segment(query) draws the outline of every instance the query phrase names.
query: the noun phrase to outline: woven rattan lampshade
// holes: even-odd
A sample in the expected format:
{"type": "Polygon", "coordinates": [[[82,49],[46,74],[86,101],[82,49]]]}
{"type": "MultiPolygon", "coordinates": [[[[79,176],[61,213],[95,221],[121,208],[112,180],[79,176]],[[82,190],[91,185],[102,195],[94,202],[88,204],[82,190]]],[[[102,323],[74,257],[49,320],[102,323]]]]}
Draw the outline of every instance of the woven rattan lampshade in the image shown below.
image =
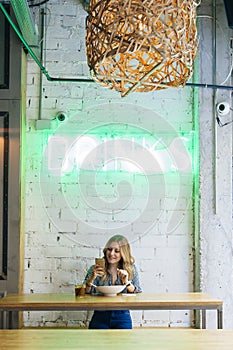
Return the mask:
{"type": "Polygon", "coordinates": [[[193,0],[91,0],[86,21],[86,49],[89,68],[94,79],[106,87],[119,91],[123,97],[131,91],[144,92],[182,85],[189,79],[192,73],[193,64],[197,53],[196,12],[197,2],[193,0]]]}

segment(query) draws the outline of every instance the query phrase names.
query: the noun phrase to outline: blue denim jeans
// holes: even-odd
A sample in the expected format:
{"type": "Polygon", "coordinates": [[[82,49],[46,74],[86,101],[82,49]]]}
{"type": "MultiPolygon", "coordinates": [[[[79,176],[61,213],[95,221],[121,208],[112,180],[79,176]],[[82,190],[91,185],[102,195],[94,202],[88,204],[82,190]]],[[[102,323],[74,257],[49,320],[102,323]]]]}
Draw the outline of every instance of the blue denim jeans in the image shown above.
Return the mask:
{"type": "Polygon", "coordinates": [[[129,310],[114,310],[112,311],[94,311],[91,321],[89,325],[89,329],[132,329],[132,321],[131,316],[129,310]]]}

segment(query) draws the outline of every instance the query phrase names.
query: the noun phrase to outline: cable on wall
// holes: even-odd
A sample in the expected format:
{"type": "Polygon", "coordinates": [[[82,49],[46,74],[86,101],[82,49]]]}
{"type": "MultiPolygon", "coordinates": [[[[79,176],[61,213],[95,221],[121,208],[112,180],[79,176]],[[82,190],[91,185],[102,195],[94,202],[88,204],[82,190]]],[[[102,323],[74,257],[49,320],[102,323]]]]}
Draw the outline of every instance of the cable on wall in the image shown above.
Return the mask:
{"type": "Polygon", "coordinates": [[[29,5],[29,7],[33,7],[40,6],[48,2],[49,2],[49,0],[45,0],[40,2],[39,3],[32,0],[33,1],[28,1],[29,5]]]}

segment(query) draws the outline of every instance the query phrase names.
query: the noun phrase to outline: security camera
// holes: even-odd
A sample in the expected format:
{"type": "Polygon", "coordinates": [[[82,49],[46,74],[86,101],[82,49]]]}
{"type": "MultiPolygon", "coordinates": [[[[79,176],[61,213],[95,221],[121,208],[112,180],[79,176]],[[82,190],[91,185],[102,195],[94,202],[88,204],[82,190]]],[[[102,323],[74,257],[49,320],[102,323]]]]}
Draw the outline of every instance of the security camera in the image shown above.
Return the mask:
{"type": "Polygon", "coordinates": [[[56,116],[56,120],[59,122],[64,122],[67,118],[67,114],[64,112],[58,112],[56,116]]]}
{"type": "Polygon", "coordinates": [[[227,115],[230,111],[230,107],[229,103],[224,101],[225,102],[221,102],[217,104],[216,109],[217,113],[219,116],[223,116],[227,115]]]}

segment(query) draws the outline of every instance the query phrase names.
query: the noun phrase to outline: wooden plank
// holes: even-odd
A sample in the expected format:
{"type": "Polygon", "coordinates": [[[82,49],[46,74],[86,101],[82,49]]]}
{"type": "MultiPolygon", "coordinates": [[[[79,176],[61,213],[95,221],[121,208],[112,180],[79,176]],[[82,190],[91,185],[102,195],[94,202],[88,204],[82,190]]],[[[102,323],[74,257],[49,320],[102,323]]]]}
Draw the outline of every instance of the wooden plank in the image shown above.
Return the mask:
{"type": "Polygon", "coordinates": [[[122,349],[127,350],[140,350],[144,348],[148,350],[188,350],[232,350],[233,346],[233,330],[208,330],[186,329],[152,329],[116,330],[70,330],[58,329],[54,330],[45,329],[28,330],[0,330],[1,350],[44,350],[50,349],[63,350],[76,349],[88,350],[99,349],[103,350],[107,349],[116,350],[122,349]]]}
{"type": "Polygon", "coordinates": [[[148,309],[171,308],[181,309],[179,308],[196,309],[201,308],[208,309],[210,308],[215,309],[222,306],[222,301],[207,294],[201,293],[140,293],[133,296],[121,295],[110,297],[100,295],[96,296],[90,295],[86,295],[83,297],[77,297],[73,294],[61,294],[10,294],[1,300],[0,301],[0,309],[20,311],[25,310],[71,310],[69,309],[81,310],[114,309],[112,308],[123,309],[129,308],[133,310],[140,309],[148,309]]]}

